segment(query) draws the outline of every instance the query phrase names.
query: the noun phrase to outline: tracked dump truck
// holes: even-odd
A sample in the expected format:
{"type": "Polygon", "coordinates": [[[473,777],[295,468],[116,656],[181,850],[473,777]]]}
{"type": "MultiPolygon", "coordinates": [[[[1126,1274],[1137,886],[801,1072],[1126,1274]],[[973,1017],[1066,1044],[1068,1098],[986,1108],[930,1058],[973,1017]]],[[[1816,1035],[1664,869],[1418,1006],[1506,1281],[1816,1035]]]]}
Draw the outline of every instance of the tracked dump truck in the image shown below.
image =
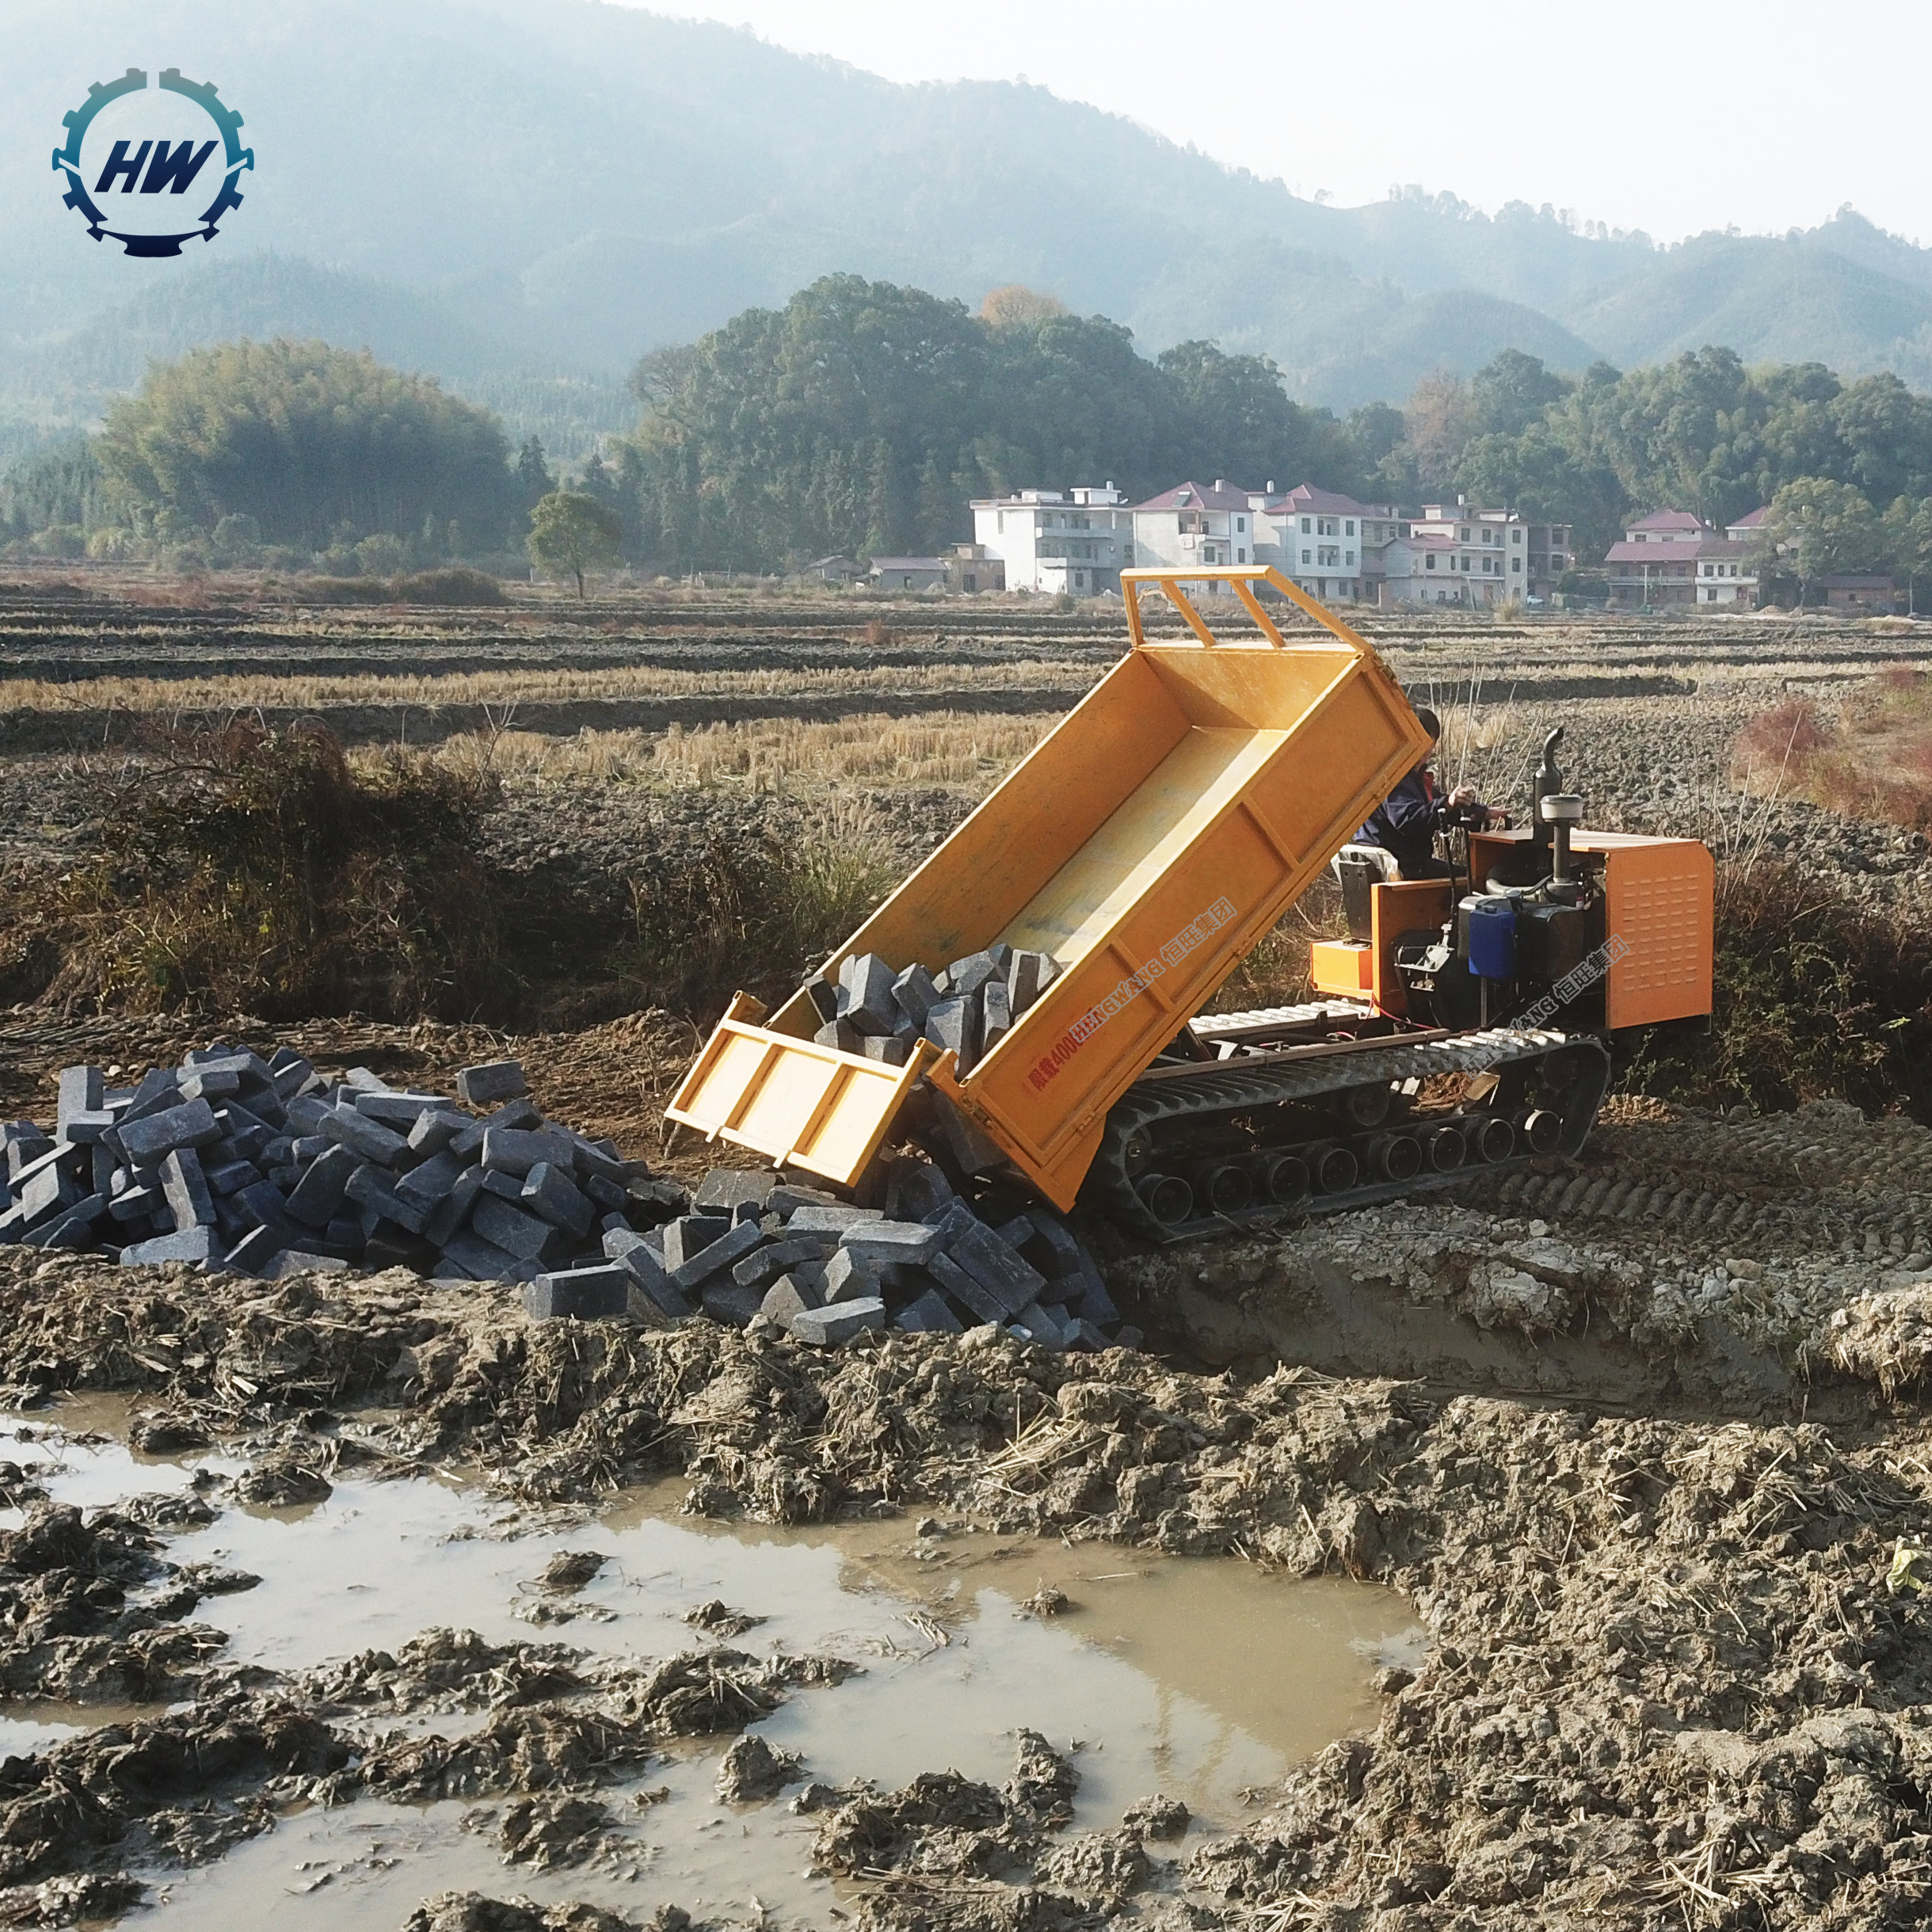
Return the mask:
{"type": "Polygon", "coordinates": [[[772,1014],[741,993],[709,1039],[666,1111],[669,1121],[861,1191],[882,1147],[917,1138],[955,1169],[1017,1181],[1064,1212],[1084,1200],[1152,1241],[1183,1240],[1292,1216],[1351,1208],[1583,1146],[1606,1090],[1615,1042],[1641,1028],[1707,1021],[1711,1004],[1714,863],[1701,842],[1585,830],[1583,799],[1563,791],[1551,733],[1525,829],[1450,828],[1454,878],[1402,879],[1388,855],[1350,842],[1377,805],[1428,753],[1431,739],[1393,676],[1366,641],[1271,567],[1124,570],[1128,654],[796,994],[772,1014]],[[1339,873],[1349,936],[1312,945],[1312,1003],[1262,1011],[1203,1014],[1225,981],[1325,867],[1339,873]],[[1253,629],[1218,636],[1190,592],[1228,585],[1253,629]],[[1256,592],[1263,583],[1320,627],[1285,636],[1256,592]],[[1149,634],[1140,599],[1163,593],[1186,623],[1180,634],[1149,634]]]}

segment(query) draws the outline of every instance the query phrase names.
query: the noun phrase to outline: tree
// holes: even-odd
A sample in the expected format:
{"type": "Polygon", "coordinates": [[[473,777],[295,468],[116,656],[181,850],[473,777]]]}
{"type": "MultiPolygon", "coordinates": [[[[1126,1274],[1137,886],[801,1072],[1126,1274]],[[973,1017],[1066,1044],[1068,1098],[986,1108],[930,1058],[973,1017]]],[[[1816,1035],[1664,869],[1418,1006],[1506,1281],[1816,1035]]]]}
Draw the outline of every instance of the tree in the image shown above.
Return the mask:
{"type": "Polygon", "coordinates": [[[1505,349],[1470,379],[1469,400],[1477,433],[1515,437],[1544,422],[1551,407],[1563,400],[1576,386],[1570,380],[1549,370],[1541,359],[1513,349],[1505,349]]]}
{"type": "Polygon", "coordinates": [[[1405,412],[1407,437],[1419,483],[1426,492],[1446,490],[1453,479],[1458,462],[1477,425],[1466,386],[1454,376],[1441,372],[1423,379],[1412,392],[1405,412]]]}
{"type": "Polygon", "coordinates": [[[520,445],[516,462],[516,475],[527,511],[556,489],[555,479],[549,467],[541,440],[533,434],[520,445]]]}
{"type": "Polygon", "coordinates": [[[616,513],[594,497],[579,491],[557,490],[543,498],[532,512],[528,547],[534,560],[551,574],[573,574],[581,599],[586,597],[585,570],[617,562],[622,552],[623,524],[616,513]]]}
{"type": "Polygon", "coordinates": [[[1886,531],[1869,501],[1852,486],[1823,478],[1807,477],[1783,486],[1774,496],[1762,532],[1768,551],[1782,558],[1799,579],[1801,603],[1816,577],[1835,572],[1869,570],[1884,566],[1887,551],[1886,531]]]}
{"type": "Polygon", "coordinates": [[[136,528],[173,539],[209,533],[228,514],[253,516],[266,542],[316,550],[342,536],[351,541],[381,532],[412,539],[431,516],[498,541],[507,534],[517,496],[501,428],[486,410],[444,394],[433,381],[384,368],[368,354],[280,339],[266,344],[242,341],[191,352],[175,363],[151,367],[138,394],[112,404],[96,447],[109,496],[136,528]]]}
{"type": "Polygon", "coordinates": [[[1056,296],[1031,289],[1019,284],[1009,284],[992,289],[982,300],[979,319],[992,326],[1029,326],[1069,313],[1065,304],[1056,296]]]}

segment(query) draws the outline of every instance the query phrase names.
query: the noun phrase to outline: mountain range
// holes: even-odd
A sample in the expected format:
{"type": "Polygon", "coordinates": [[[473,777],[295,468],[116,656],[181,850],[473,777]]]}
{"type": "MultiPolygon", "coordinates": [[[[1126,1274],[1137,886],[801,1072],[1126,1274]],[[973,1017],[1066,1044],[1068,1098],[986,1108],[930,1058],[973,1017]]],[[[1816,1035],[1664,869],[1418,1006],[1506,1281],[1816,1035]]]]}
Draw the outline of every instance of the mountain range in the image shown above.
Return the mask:
{"type": "Polygon", "coordinates": [[[1146,353],[1195,336],[1275,357],[1298,398],[1338,408],[1402,398],[1432,369],[1468,372],[1510,346],[1574,372],[1602,357],[1626,368],[1716,341],[1755,360],[1824,360],[1846,375],[1883,367],[1932,388],[1932,255],[1846,211],[1816,230],[1777,238],[1709,234],[1667,248],[1514,204],[1492,216],[1416,189],[1356,209],[1316,204],[1120,118],[1022,83],[897,84],[731,29],[581,0],[8,0],[11,86],[0,116],[0,455],[90,416],[155,356],[242,333],[314,335],[440,375],[571,451],[632,416],[621,378],[635,358],[836,270],[913,284],[976,304],[990,287],[1016,280],[1128,324],[1146,353]],[[242,113],[257,164],[219,238],[175,260],[135,261],[89,239],[47,163],[67,108],[127,66],[179,66],[242,113]]]}

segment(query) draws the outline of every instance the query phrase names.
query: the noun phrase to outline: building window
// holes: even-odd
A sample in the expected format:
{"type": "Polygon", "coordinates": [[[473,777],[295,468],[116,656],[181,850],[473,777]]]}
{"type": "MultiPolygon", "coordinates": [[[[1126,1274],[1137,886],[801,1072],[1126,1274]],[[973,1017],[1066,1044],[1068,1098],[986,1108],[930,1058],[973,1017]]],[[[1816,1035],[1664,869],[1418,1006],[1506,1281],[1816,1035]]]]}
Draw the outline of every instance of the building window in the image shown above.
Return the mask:
{"type": "MultiPolygon", "coordinates": [[[[1305,567],[1312,562],[1312,551],[1309,547],[1303,547],[1301,553],[1301,562],[1305,567]]],[[[1306,530],[1306,520],[1304,520],[1304,529],[1306,530]]]]}
{"type": "Polygon", "coordinates": [[[1351,548],[1346,554],[1345,561],[1349,566],[1352,567],[1355,562],[1355,551],[1351,548]]]}
{"type": "Polygon", "coordinates": [[[1244,517],[1237,516],[1235,520],[1235,526],[1237,532],[1244,532],[1246,528],[1244,517]]]}
{"type": "Polygon", "coordinates": [[[1521,528],[1517,528],[1512,530],[1512,542],[1519,545],[1522,539],[1521,528]]]}
{"type": "Polygon", "coordinates": [[[1425,557],[1425,568],[1431,571],[1437,567],[1437,558],[1434,554],[1430,554],[1425,557]]]}
{"type": "Polygon", "coordinates": [[[1239,550],[1237,560],[1239,563],[1246,564],[1248,561],[1248,553],[1244,547],[1239,550]]]}
{"type": "MultiPolygon", "coordinates": [[[[1312,528],[1311,519],[1305,516],[1300,520],[1301,533],[1304,535],[1311,534],[1312,528]]],[[[1304,561],[1307,561],[1305,556],[1304,561]]]]}
{"type": "Polygon", "coordinates": [[[1470,532],[1469,527],[1462,527],[1459,528],[1458,538],[1459,541],[1465,543],[1469,542],[1470,538],[1470,532]]]}
{"type": "Polygon", "coordinates": [[[1512,572],[1520,573],[1522,567],[1522,560],[1518,558],[1511,559],[1512,572]]]}
{"type": "Polygon", "coordinates": [[[1352,538],[1355,534],[1355,520],[1351,519],[1346,521],[1343,534],[1347,536],[1352,538]]]}

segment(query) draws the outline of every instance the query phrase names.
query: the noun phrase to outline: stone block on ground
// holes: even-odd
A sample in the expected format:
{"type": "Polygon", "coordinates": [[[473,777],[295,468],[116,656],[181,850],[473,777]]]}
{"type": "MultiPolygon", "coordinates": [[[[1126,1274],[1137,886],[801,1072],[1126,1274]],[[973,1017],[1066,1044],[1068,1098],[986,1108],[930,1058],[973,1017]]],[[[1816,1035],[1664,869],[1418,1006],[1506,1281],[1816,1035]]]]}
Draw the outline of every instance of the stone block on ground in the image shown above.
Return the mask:
{"type": "Polygon", "coordinates": [[[471,1160],[480,1158],[486,1135],[493,1128],[515,1130],[526,1130],[543,1126],[544,1119],[537,1108],[525,1099],[509,1102],[482,1120],[468,1120],[450,1142],[450,1150],[461,1158],[471,1160]]]}
{"type": "Polygon", "coordinates": [[[349,1200],[413,1234],[421,1234],[429,1211],[421,1202],[399,1195],[391,1183],[389,1176],[372,1163],[365,1163],[357,1167],[346,1186],[345,1195],[349,1200]]]}
{"type": "Polygon", "coordinates": [[[264,1226],[250,1231],[225,1255],[220,1265],[229,1271],[259,1275],[276,1255],[284,1251],[278,1235],[264,1226]]]}
{"type": "Polygon", "coordinates": [[[459,1071],[455,1080],[458,1097],[467,1105],[481,1109],[523,1097],[529,1091],[524,1069],[517,1060],[505,1060],[470,1065],[459,1071]]]}
{"type": "Polygon", "coordinates": [[[760,1313],[789,1330],[795,1316],[821,1305],[818,1297],[810,1287],[791,1274],[781,1275],[764,1293],[760,1305],[760,1313]]]}
{"type": "Polygon", "coordinates": [[[350,1264],[341,1257],[299,1248],[288,1248],[274,1256],[261,1271],[265,1279],[280,1280],[301,1274],[345,1272],[350,1264]]]}
{"type": "Polygon", "coordinates": [[[124,1158],[131,1167],[157,1166],[176,1149],[197,1149],[221,1137],[222,1128],[208,1101],[199,1098],[158,1111],[132,1122],[124,1120],[113,1130],[124,1158]]]}
{"type": "Polygon", "coordinates": [[[882,1299],[874,1298],[828,1305],[819,1309],[803,1310],[794,1317],[790,1332],[796,1340],[817,1346],[836,1346],[848,1341],[861,1332],[884,1326],[886,1310],[882,1299]]]}
{"type": "Polygon", "coordinates": [[[558,1233],[551,1224],[494,1195],[481,1192],[471,1214],[471,1226],[475,1234],[520,1261],[534,1262],[551,1259],[560,1245],[558,1233]]]}
{"type": "Polygon", "coordinates": [[[761,1310],[765,1292],[742,1287],[726,1277],[704,1286],[699,1299],[704,1313],[712,1320],[736,1328],[745,1328],[761,1310]]]}
{"type": "Polygon", "coordinates": [[[939,1226],[940,1238],[946,1252],[1012,1316],[1035,1300],[1046,1278],[977,1219],[963,1203],[956,1203],[939,1226]]]}
{"type": "Polygon", "coordinates": [[[999,1298],[992,1294],[947,1254],[943,1252],[932,1256],[925,1268],[956,1305],[974,1316],[977,1321],[1003,1324],[1012,1318],[1012,1313],[999,1298]]]}
{"type": "Polygon", "coordinates": [[[406,1137],[412,1153],[427,1158],[447,1151],[455,1137],[474,1124],[467,1116],[448,1109],[426,1110],[417,1115],[406,1137]]]}
{"type": "Polygon", "coordinates": [[[341,1203],[349,1177],[361,1164],[352,1149],[337,1142],[311,1162],[288,1198],[288,1212],[298,1221],[317,1228],[326,1225],[341,1203]]]}
{"type": "Polygon", "coordinates": [[[562,1168],[567,1175],[572,1169],[574,1150],[568,1135],[547,1128],[523,1129],[491,1126],[486,1130],[482,1144],[482,1165],[490,1170],[524,1177],[538,1164],[548,1164],[562,1168]]]}
{"type": "Polygon", "coordinates": [[[456,1234],[443,1246],[440,1265],[455,1267],[470,1278],[480,1281],[505,1281],[513,1278],[519,1268],[519,1259],[468,1229],[456,1234]]]}
{"type": "Polygon", "coordinates": [[[786,1218],[786,1229],[790,1237],[821,1232],[841,1236],[846,1230],[862,1222],[883,1221],[882,1210],[838,1203],[810,1203],[799,1207],[786,1218]]]}
{"type": "Polygon", "coordinates": [[[964,1325],[936,1290],[929,1290],[894,1314],[891,1325],[909,1332],[962,1332],[964,1325]]]}
{"type": "MultiPolygon", "coordinates": [[[[746,1222],[729,1226],[725,1233],[705,1244],[681,1263],[670,1268],[672,1282],[686,1294],[718,1276],[728,1278],[734,1263],[762,1244],[766,1237],[757,1222],[746,1222]]],[[[666,1263],[671,1264],[671,1244],[667,1236],[666,1263]]]]}
{"type": "Polygon", "coordinates": [[[406,1141],[419,1119],[426,1115],[450,1111],[448,1096],[410,1092],[394,1092],[377,1095],[359,1094],[353,1101],[356,1111],[402,1134],[406,1141]]]}
{"type": "Polygon", "coordinates": [[[63,1069],[59,1077],[56,1131],[59,1138],[75,1143],[96,1141],[114,1123],[105,1109],[105,1076],[103,1069],[90,1065],[75,1065],[63,1069]],[[83,1126],[83,1132],[74,1131],[77,1122],[83,1126]]]}
{"type": "Polygon", "coordinates": [[[909,1157],[895,1164],[888,1181],[885,1210],[887,1218],[907,1221],[922,1221],[934,1210],[944,1207],[956,1198],[955,1191],[939,1169],[929,1162],[909,1157]]]}
{"type": "Polygon", "coordinates": [[[193,1226],[212,1226],[215,1220],[214,1202],[197,1154],[192,1148],[181,1147],[171,1151],[161,1164],[161,1182],[165,1198],[177,1230],[193,1226]]]}
{"type": "Polygon", "coordinates": [[[215,1253],[215,1233],[211,1226],[195,1226],[122,1248],[119,1258],[121,1265],[135,1265],[171,1262],[206,1263],[215,1253]]]}
{"type": "Polygon", "coordinates": [[[714,1214],[692,1214],[678,1217],[665,1225],[662,1249],[666,1269],[673,1274],[728,1233],[732,1225],[727,1216],[714,1214]]]}
{"type": "Polygon", "coordinates": [[[787,1232],[786,1235],[758,1248],[733,1265],[733,1277],[741,1286],[764,1288],[781,1275],[802,1263],[824,1263],[834,1249],[831,1237],[809,1234],[794,1237],[787,1232]]]}
{"type": "Polygon", "coordinates": [[[824,1263],[820,1290],[825,1303],[867,1299],[879,1295],[878,1278],[862,1258],[841,1246],[824,1263]]]}
{"type": "Polygon", "coordinates": [[[95,1238],[94,1229],[106,1217],[109,1198],[103,1193],[93,1193],[64,1208],[47,1224],[28,1237],[29,1243],[51,1249],[76,1249],[92,1245],[95,1238]]]}
{"type": "Polygon", "coordinates": [[[587,1236],[596,1221],[596,1208],[591,1200],[577,1187],[566,1170],[549,1162],[539,1163],[528,1171],[520,1194],[523,1204],[544,1219],[581,1238],[587,1236]]]}
{"type": "Polygon", "coordinates": [[[525,1311],[534,1319],[611,1319],[627,1314],[631,1277],[627,1271],[615,1262],[542,1274],[525,1286],[523,1298],[525,1311]]]}
{"type": "Polygon", "coordinates": [[[1036,1301],[1022,1310],[1015,1320],[1014,1326],[1025,1331],[1030,1339],[1053,1352],[1061,1352],[1066,1345],[1061,1324],[1036,1301]]]}
{"type": "Polygon", "coordinates": [[[691,1198],[694,1211],[711,1210],[727,1214],[741,1205],[749,1202],[762,1208],[768,1204],[778,1180],[771,1170],[710,1169],[691,1198]]]}
{"type": "Polygon", "coordinates": [[[857,1260],[875,1270],[882,1263],[923,1265],[942,1244],[942,1229],[917,1221],[881,1220],[854,1223],[840,1233],[840,1246],[857,1260]]]}
{"type": "Polygon", "coordinates": [[[409,1151],[406,1137],[360,1113],[353,1105],[333,1107],[322,1116],[318,1131],[356,1155],[360,1160],[387,1168],[398,1167],[409,1151]]]}

